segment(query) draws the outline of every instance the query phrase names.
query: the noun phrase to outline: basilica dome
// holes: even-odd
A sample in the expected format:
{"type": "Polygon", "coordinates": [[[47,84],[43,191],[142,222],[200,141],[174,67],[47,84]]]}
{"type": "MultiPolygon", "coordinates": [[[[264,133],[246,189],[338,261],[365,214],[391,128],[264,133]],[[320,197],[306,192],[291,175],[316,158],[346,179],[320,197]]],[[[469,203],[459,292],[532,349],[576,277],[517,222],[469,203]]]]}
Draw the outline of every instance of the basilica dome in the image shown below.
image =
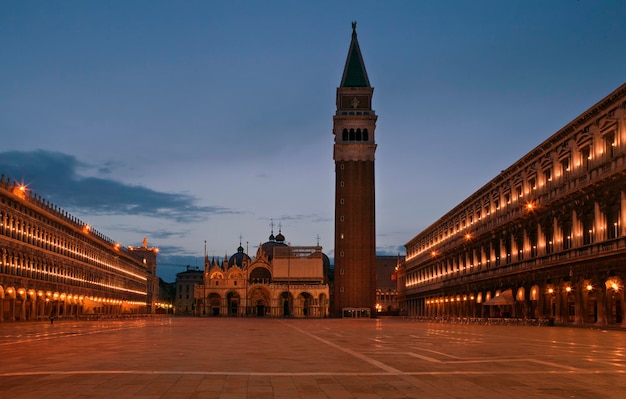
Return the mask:
{"type": "Polygon", "coordinates": [[[249,261],[252,259],[245,253],[244,252],[244,248],[240,245],[237,249],[237,253],[233,254],[229,259],[229,260],[228,264],[232,266],[236,264],[237,266],[242,267],[243,263],[244,260],[249,261]]]}
{"type": "Polygon", "coordinates": [[[271,235],[270,233],[269,241],[262,244],[261,246],[264,253],[268,258],[268,260],[270,263],[273,258],[273,251],[275,247],[280,246],[285,247],[288,245],[284,243],[285,239],[284,235],[280,231],[274,238],[273,231],[271,235]]]}

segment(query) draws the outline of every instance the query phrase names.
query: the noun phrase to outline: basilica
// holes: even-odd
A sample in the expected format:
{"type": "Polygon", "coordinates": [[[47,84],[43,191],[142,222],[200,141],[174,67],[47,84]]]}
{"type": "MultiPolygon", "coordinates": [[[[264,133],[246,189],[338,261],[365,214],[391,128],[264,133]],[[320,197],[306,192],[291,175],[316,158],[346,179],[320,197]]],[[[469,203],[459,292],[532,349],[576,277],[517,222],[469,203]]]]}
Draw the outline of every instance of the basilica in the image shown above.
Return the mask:
{"type": "Polygon", "coordinates": [[[285,242],[285,238],[281,232],[275,236],[272,231],[267,242],[260,244],[253,258],[248,255],[240,243],[236,253],[229,257],[225,256],[221,262],[214,258],[210,260],[205,254],[203,282],[194,286],[194,311],[196,316],[247,316],[272,317],[323,318],[329,316],[329,281],[330,263],[321,246],[294,246],[285,242]]]}

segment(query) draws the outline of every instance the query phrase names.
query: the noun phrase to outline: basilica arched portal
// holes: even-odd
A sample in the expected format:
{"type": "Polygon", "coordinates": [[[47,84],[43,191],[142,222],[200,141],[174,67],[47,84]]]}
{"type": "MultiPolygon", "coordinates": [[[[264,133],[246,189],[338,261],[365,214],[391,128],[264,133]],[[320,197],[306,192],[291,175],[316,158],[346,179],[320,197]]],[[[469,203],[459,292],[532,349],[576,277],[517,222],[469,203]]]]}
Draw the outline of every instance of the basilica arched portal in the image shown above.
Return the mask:
{"type": "Polygon", "coordinates": [[[271,303],[271,299],[269,291],[263,287],[258,286],[251,289],[248,296],[250,305],[251,307],[250,311],[253,316],[257,316],[261,317],[266,315],[270,309],[271,303]]]}

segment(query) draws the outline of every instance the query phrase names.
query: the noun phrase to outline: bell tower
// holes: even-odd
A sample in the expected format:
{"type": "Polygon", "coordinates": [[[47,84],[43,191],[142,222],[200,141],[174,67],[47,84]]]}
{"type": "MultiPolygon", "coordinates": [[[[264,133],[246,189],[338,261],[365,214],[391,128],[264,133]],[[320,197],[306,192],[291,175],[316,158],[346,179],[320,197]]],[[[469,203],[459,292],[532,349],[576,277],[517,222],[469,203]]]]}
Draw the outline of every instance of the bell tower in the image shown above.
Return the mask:
{"type": "Polygon", "coordinates": [[[375,130],[377,117],[372,107],[373,89],[370,85],[357,38],[356,22],[352,22],[352,37],[340,86],[337,90],[336,101],[336,112],[333,117],[334,155],[336,179],[335,198],[335,252],[334,283],[334,316],[370,317],[373,313],[375,306],[375,277],[376,251],[375,228],[375,182],[374,178],[375,130]]]}

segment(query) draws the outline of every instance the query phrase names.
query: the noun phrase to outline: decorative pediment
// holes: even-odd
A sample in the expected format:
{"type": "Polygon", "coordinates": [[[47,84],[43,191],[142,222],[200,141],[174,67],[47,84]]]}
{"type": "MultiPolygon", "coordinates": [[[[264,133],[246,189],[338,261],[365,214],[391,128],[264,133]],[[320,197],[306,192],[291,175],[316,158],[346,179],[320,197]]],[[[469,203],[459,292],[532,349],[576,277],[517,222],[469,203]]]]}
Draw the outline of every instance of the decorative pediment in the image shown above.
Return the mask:
{"type": "Polygon", "coordinates": [[[593,136],[587,131],[588,129],[585,130],[576,135],[576,144],[578,148],[582,148],[587,146],[591,144],[593,139],[593,136]]]}
{"type": "Polygon", "coordinates": [[[552,165],[553,164],[552,153],[549,153],[545,155],[541,161],[540,165],[543,170],[550,168],[552,165]]]}
{"type": "Polygon", "coordinates": [[[263,247],[262,243],[260,243],[255,257],[255,261],[252,263],[256,263],[257,260],[264,263],[268,263],[268,256],[263,249],[263,247]]]}
{"type": "Polygon", "coordinates": [[[536,175],[537,171],[536,169],[536,165],[533,161],[533,163],[527,167],[525,171],[527,177],[528,176],[536,175]]]}
{"type": "Polygon", "coordinates": [[[571,152],[571,150],[566,146],[562,146],[558,153],[558,159],[561,160],[562,160],[569,157],[571,152]]]}
{"type": "Polygon", "coordinates": [[[601,134],[604,134],[603,135],[617,130],[618,120],[615,118],[606,118],[601,122],[600,123],[599,127],[601,134]]]}

